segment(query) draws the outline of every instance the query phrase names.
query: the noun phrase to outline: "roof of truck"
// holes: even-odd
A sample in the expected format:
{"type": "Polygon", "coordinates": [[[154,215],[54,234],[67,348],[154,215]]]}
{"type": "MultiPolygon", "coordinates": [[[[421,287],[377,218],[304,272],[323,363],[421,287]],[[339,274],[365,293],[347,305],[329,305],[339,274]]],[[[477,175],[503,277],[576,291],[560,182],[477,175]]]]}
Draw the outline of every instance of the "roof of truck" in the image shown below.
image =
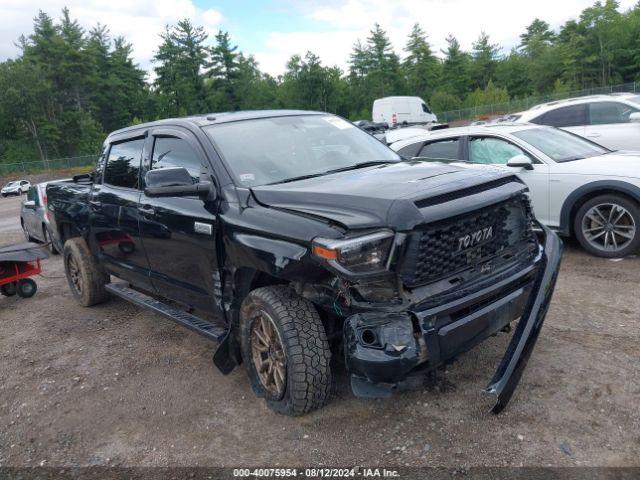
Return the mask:
{"type": "Polygon", "coordinates": [[[136,129],[166,125],[194,125],[200,127],[214,124],[218,124],[231,122],[264,118],[277,117],[307,115],[315,115],[326,114],[326,112],[298,110],[273,109],[269,110],[249,110],[230,112],[209,113],[175,118],[171,118],[129,126],[112,132],[110,135],[122,133],[136,129]]]}

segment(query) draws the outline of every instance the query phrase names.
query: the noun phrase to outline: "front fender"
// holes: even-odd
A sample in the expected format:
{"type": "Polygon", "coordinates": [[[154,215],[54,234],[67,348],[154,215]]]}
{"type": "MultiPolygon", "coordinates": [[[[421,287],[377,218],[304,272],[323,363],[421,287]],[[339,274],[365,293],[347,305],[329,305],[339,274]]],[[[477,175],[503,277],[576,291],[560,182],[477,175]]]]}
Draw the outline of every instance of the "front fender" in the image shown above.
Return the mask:
{"type": "Polygon", "coordinates": [[[574,206],[579,199],[590,193],[600,191],[616,191],[627,195],[634,199],[640,204],[640,188],[628,182],[617,180],[600,180],[583,185],[572,192],[565,200],[561,208],[560,217],[560,224],[559,231],[564,235],[569,235],[572,229],[571,220],[571,213],[574,206]]]}

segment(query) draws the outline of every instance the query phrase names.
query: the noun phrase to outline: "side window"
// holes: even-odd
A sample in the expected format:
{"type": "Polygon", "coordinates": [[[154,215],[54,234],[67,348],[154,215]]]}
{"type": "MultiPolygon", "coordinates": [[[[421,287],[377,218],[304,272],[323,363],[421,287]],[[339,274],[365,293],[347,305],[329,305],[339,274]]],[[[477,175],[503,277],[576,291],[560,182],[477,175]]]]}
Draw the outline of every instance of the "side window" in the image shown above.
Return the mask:
{"type": "Polygon", "coordinates": [[[174,137],[156,137],[153,152],[151,169],[156,169],[178,167],[183,167],[188,170],[194,183],[198,183],[203,167],[200,157],[189,144],[187,141],[174,137]]]}
{"type": "Polygon", "coordinates": [[[473,163],[484,164],[499,164],[506,165],[509,159],[517,155],[523,155],[530,156],[518,147],[510,143],[500,139],[488,137],[476,137],[469,140],[469,161],[473,163]]]}
{"type": "Polygon", "coordinates": [[[422,110],[424,112],[430,114],[432,113],[428,106],[424,103],[421,104],[422,110]]]}
{"type": "Polygon", "coordinates": [[[32,186],[33,187],[30,187],[27,193],[27,200],[34,201],[37,206],[38,204],[38,197],[36,187],[32,186]]]}
{"type": "Polygon", "coordinates": [[[144,139],[137,139],[111,145],[104,173],[103,182],[116,187],[135,188],[139,188],[139,176],[142,150],[144,143],[144,139]]]}
{"type": "Polygon", "coordinates": [[[590,125],[614,124],[623,123],[628,123],[629,121],[630,114],[638,111],[638,110],[625,104],[616,102],[595,102],[589,104],[590,125]]]}
{"type": "Polygon", "coordinates": [[[584,104],[558,108],[547,113],[531,121],[534,123],[559,127],[565,127],[586,125],[586,105],[584,104]]]}
{"type": "Polygon", "coordinates": [[[397,153],[402,156],[406,158],[409,158],[416,157],[422,145],[422,142],[418,142],[420,143],[416,143],[409,145],[408,145],[398,150],[397,153]]]}
{"type": "Polygon", "coordinates": [[[459,152],[459,138],[449,139],[432,142],[424,145],[424,146],[420,151],[418,156],[421,157],[437,159],[445,159],[458,160],[460,159],[459,152]]]}

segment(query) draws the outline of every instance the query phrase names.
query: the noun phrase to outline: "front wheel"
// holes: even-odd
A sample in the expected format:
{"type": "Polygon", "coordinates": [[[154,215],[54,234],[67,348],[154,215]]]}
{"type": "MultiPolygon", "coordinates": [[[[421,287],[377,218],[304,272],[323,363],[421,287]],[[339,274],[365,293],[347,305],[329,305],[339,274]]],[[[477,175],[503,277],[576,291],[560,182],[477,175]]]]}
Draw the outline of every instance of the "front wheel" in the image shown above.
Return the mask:
{"type": "Polygon", "coordinates": [[[48,250],[51,254],[55,255],[59,254],[59,252],[55,246],[46,226],[43,225],[43,243],[48,246],[47,247],[48,250]]]}
{"type": "Polygon", "coordinates": [[[313,304],[297,295],[293,290],[285,286],[262,287],[251,292],[243,302],[240,313],[240,338],[243,359],[254,391],[257,395],[265,398],[269,407],[276,412],[291,415],[301,415],[321,407],[328,401],[331,385],[330,350],[323,324],[313,304]]]}
{"type": "Polygon", "coordinates": [[[576,237],[585,250],[597,256],[608,258],[620,258],[632,253],[640,247],[640,208],[637,203],[623,196],[617,195],[603,195],[594,198],[584,203],[577,212],[574,223],[574,229],[576,237]]]}
{"type": "Polygon", "coordinates": [[[27,242],[31,242],[33,240],[30,234],[26,225],[22,221],[22,227],[24,236],[27,241],[27,242]]]}

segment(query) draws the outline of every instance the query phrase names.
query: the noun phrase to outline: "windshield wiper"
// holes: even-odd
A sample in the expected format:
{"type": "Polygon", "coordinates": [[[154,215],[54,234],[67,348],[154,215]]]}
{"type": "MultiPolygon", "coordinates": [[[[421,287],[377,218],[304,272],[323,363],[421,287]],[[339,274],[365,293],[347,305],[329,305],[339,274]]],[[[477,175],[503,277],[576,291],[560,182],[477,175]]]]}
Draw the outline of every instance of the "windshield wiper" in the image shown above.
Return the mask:
{"type": "Polygon", "coordinates": [[[575,157],[570,157],[564,158],[559,162],[561,163],[578,160],[581,160],[585,158],[584,156],[573,156],[575,157]]]}
{"type": "Polygon", "coordinates": [[[266,184],[267,185],[273,185],[293,182],[308,179],[317,177],[322,176],[327,174],[327,172],[319,172],[319,173],[303,175],[289,178],[266,184]]]}
{"type": "Polygon", "coordinates": [[[326,174],[335,173],[345,171],[353,170],[370,166],[392,163],[397,163],[396,161],[388,160],[377,160],[375,161],[370,161],[362,162],[347,166],[329,170],[324,173],[326,174]]]}
{"type": "Polygon", "coordinates": [[[316,173],[314,174],[310,174],[293,177],[278,181],[267,184],[267,185],[271,185],[287,183],[318,177],[334,173],[362,168],[369,166],[392,163],[398,163],[391,160],[378,160],[372,161],[362,162],[347,166],[316,173]]]}

